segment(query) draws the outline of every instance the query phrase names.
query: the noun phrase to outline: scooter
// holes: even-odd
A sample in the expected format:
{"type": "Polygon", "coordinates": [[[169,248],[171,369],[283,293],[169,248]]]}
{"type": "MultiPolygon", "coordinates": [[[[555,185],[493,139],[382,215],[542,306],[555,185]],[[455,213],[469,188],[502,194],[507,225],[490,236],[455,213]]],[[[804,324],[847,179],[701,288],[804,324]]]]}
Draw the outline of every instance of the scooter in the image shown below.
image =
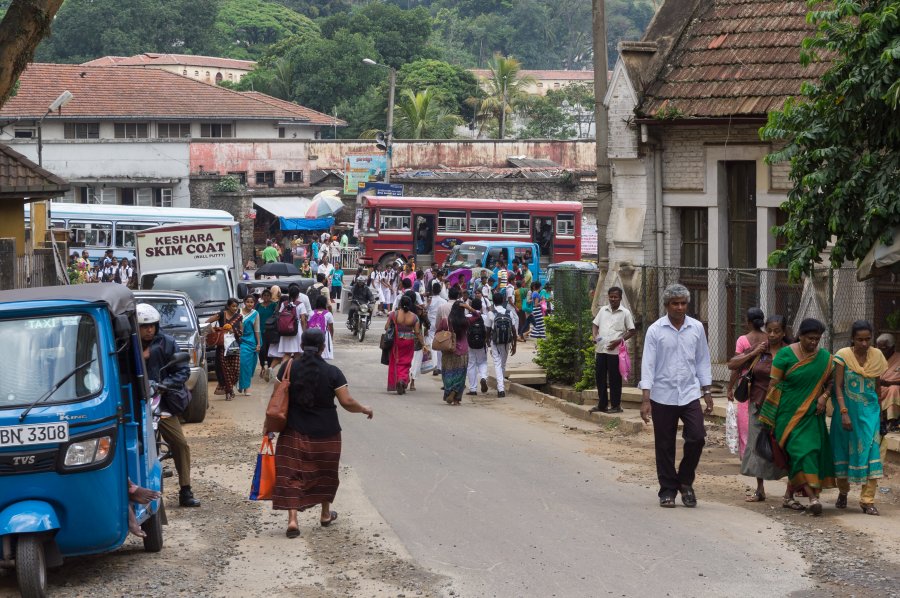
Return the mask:
{"type": "Polygon", "coordinates": [[[356,307],[355,315],[348,322],[351,332],[356,336],[359,342],[363,342],[367,330],[371,321],[371,309],[367,303],[361,303],[353,302],[356,307]]]}

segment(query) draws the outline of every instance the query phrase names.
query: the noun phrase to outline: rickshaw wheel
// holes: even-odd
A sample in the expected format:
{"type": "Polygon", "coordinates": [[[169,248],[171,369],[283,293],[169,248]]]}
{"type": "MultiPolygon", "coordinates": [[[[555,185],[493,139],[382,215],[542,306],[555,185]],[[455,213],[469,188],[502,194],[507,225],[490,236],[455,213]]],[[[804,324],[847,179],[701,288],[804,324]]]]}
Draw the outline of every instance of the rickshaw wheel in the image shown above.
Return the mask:
{"type": "Polygon", "coordinates": [[[161,512],[162,506],[160,504],[160,509],[140,526],[146,535],[143,541],[144,548],[146,552],[160,552],[163,546],[163,536],[161,512]]]}
{"type": "Polygon", "coordinates": [[[32,533],[17,537],[16,562],[16,573],[20,593],[23,598],[42,598],[46,597],[47,575],[43,540],[32,533]]]}

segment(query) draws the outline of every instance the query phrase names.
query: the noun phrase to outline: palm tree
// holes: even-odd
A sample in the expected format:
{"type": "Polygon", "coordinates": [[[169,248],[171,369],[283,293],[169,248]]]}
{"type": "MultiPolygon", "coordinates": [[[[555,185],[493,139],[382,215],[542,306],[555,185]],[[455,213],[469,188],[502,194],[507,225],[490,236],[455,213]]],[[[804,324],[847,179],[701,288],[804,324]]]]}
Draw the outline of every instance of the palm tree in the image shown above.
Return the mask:
{"type": "Polygon", "coordinates": [[[499,126],[499,138],[505,138],[507,116],[523,104],[530,94],[526,91],[527,87],[535,83],[535,78],[521,75],[521,63],[513,57],[505,57],[496,52],[488,65],[490,76],[483,81],[484,97],[473,97],[468,99],[467,103],[475,108],[476,118],[479,122],[479,135],[487,122],[495,119],[499,126]]]}
{"type": "Polygon", "coordinates": [[[415,93],[408,89],[402,91],[400,101],[395,107],[396,115],[394,125],[394,136],[399,139],[449,139],[455,137],[454,128],[465,123],[460,116],[450,113],[447,108],[441,105],[431,88],[427,88],[423,91],[415,93]]]}

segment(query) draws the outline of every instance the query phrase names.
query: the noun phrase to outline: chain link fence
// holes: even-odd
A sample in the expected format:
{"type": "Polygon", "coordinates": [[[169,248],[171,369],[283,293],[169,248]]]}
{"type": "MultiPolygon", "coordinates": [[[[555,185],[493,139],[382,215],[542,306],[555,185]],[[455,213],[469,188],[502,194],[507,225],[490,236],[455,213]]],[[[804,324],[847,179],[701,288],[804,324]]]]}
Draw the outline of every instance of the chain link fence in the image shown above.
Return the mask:
{"type": "Polygon", "coordinates": [[[900,326],[900,314],[896,292],[886,294],[879,289],[888,288],[900,292],[900,281],[880,279],[862,282],[856,281],[856,268],[819,269],[798,283],[789,282],[786,270],[770,269],[684,268],[649,266],[635,266],[614,271],[601,278],[600,273],[560,269],[554,275],[554,315],[569,322],[575,327],[569,339],[570,352],[585,354],[573,376],[577,380],[583,379],[588,362],[592,317],[606,301],[608,287],[617,286],[624,290],[623,305],[633,313],[638,336],[628,343],[633,367],[628,382],[633,385],[639,381],[644,336],[648,327],[665,313],[662,303],[663,290],[670,284],[681,283],[691,291],[689,315],[702,322],[706,330],[712,356],[714,380],[728,380],[729,373],[724,363],[733,355],[737,339],[746,332],[746,311],[752,307],[760,307],[767,316],[778,314],[785,317],[791,330],[796,331],[803,319],[812,317],[821,320],[827,326],[821,345],[832,352],[849,344],[849,332],[853,321],[867,319],[874,322],[877,332],[892,331],[893,325],[900,326]]]}

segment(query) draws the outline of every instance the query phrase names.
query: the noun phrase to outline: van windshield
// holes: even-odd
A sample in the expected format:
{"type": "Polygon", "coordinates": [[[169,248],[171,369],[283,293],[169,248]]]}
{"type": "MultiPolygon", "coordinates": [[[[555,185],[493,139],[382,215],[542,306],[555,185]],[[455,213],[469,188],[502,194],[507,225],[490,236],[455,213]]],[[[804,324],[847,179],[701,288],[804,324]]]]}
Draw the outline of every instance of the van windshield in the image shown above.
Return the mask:
{"type": "Polygon", "coordinates": [[[19,407],[30,404],[50,390],[54,384],[80,365],[95,360],[71,377],[41,405],[65,402],[89,397],[99,392],[103,387],[96,322],[92,317],[84,315],[38,317],[0,321],[0,337],[4,342],[4,357],[0,361],[0,408],[19,407]]]}
{"type": "Polygon", "coordinates": [[[191,317],[190,312],[184,300],[180,299],[164,298],[157,298],[139,297],[137,303],[145,303],[154,307],[160,314],[160,328],[164,330],[177,329],[182,328],[193,329],[195,320],[191,317]]]}
{"type": "Polygon", "coordinates": [[[467,244],[462,244],[454,247],[448,259],[448,264],[451,269],[480,267],[484,264],[485,247],[477,245],[467,244]]]}
{"type": "Polygon", "coordinates": [[[141,288],[145,289],[166,290],[172,290],[184,292],[190,297],[196,306],[207,305],[213,302],[220,302],[224,304],[230,296],[228,283],[224,271],[215,269],[143,275],[141,282],[141,288]]]}

